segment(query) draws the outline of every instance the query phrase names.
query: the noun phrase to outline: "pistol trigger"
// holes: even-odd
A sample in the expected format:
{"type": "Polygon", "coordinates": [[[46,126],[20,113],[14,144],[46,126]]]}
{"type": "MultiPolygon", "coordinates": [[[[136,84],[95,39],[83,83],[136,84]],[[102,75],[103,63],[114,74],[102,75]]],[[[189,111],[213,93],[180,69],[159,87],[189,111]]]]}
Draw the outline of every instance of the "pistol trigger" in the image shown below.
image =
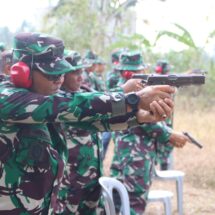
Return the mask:
{"type": "Polygon", "coordinates": [[[143,78],[142,82],[143,84],[147,84],[147,80],[144,80],[143,78]]]}

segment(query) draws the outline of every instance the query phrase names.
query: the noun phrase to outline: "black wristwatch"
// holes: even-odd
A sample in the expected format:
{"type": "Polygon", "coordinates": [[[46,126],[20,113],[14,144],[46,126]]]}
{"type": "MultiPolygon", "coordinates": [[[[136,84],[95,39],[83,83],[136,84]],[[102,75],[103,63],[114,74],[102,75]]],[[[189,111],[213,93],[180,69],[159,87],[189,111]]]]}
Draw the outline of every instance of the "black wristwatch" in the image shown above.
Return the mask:
{"type": "Polygon", "coordinates": [[[126,104],[127,104],[131,107],[132,111],[132,112],[136,112],[138,109],[138,105],[140,101],[140,97],[138,96],[134,93],[130,93],[128,94],[127,94],[125,98],[126,104]]]}

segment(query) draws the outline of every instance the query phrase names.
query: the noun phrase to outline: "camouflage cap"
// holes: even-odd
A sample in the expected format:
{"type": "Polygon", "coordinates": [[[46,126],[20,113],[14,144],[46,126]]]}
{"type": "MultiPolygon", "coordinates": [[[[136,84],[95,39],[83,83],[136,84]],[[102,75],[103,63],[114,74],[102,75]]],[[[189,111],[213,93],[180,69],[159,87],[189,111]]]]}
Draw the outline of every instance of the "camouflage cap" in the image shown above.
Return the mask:
{"type": "Polygon", "coordinates": [[[155,67],[155,72],[159,74],[165,74],[169,72],[171,68],[171,67],[167,60],[158,60],[155,67]]]}
{"type": "Polygon", "coordinates": [[[46,74],[53,75],[57,75],[66,73],[76,69],[63,58],[64,48],[64,44],[62,40],[51,36],[46,34],[36,33],[20,33],[15,36],[14,42],[13,57],[13,62],[21,61],[25,62],[29,66],[34,69],[38,69],[42,72],[46,74]]]}
{"type": "Polygon", "coordinates": [[[84,56],[84,61],[92,64],[96,64],[96,62],[98,58],[98,57],[95,53],[90,50],[87,50],[84,56]]]}
{"type": "Polygon", "coordinates": [[[121,53],[120,57],[119,64],[114,67],[118,70],[128,70],[132,71],[141,70],[145,68],[143,61],[143,59],[142,55],[140,51],[128,51],[130,52],[125,52],[121,53]]]}
{"type": "Polygon", "coordinates": [[[111,63],[115,65],[118,64],[119,64],[119,58],[122,53],[128,51],[128,49],[126,48],[118,48],[114,50],[113,50],[111,54],[111,63]]]}
{"type": "Polygon", "coordinates": [[[85,62],[83,60],[79,52],[72,50],[64,50],[64,56],[67,62],[69,62],[75,69],[76,70],[89,67],[93,64],[88,64],[85,62]]]}

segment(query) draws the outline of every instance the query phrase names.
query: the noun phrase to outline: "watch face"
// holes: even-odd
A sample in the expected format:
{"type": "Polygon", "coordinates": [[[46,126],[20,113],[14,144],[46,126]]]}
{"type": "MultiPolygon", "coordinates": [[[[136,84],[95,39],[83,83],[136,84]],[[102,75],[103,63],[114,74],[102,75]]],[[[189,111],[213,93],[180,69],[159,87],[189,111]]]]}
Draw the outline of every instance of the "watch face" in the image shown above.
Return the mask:
{"type": "Polygon", "coordinates": [[[128,96],[128,100],[129,104],[134,104],[134,105],[138,103],[139,99],[139,97],[135,94],[131,94],[128,96]]]}

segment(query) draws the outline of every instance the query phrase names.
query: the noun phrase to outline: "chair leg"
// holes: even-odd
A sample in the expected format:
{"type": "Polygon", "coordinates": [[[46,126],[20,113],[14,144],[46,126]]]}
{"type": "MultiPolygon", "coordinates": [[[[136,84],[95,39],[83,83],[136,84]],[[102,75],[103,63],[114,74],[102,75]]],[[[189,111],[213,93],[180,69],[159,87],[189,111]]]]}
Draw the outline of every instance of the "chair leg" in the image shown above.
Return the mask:
{"type": "Polygon", "coordinates": [[[165,215],[171,215],[171,199],[169,198],[165,198],[164,201],[165,215]]]}
{"type": "Polygon", "coordinates": [[[177,204],[179,215],[183,215],[183,177],[179,177],[177,181],[177,204]]]}

